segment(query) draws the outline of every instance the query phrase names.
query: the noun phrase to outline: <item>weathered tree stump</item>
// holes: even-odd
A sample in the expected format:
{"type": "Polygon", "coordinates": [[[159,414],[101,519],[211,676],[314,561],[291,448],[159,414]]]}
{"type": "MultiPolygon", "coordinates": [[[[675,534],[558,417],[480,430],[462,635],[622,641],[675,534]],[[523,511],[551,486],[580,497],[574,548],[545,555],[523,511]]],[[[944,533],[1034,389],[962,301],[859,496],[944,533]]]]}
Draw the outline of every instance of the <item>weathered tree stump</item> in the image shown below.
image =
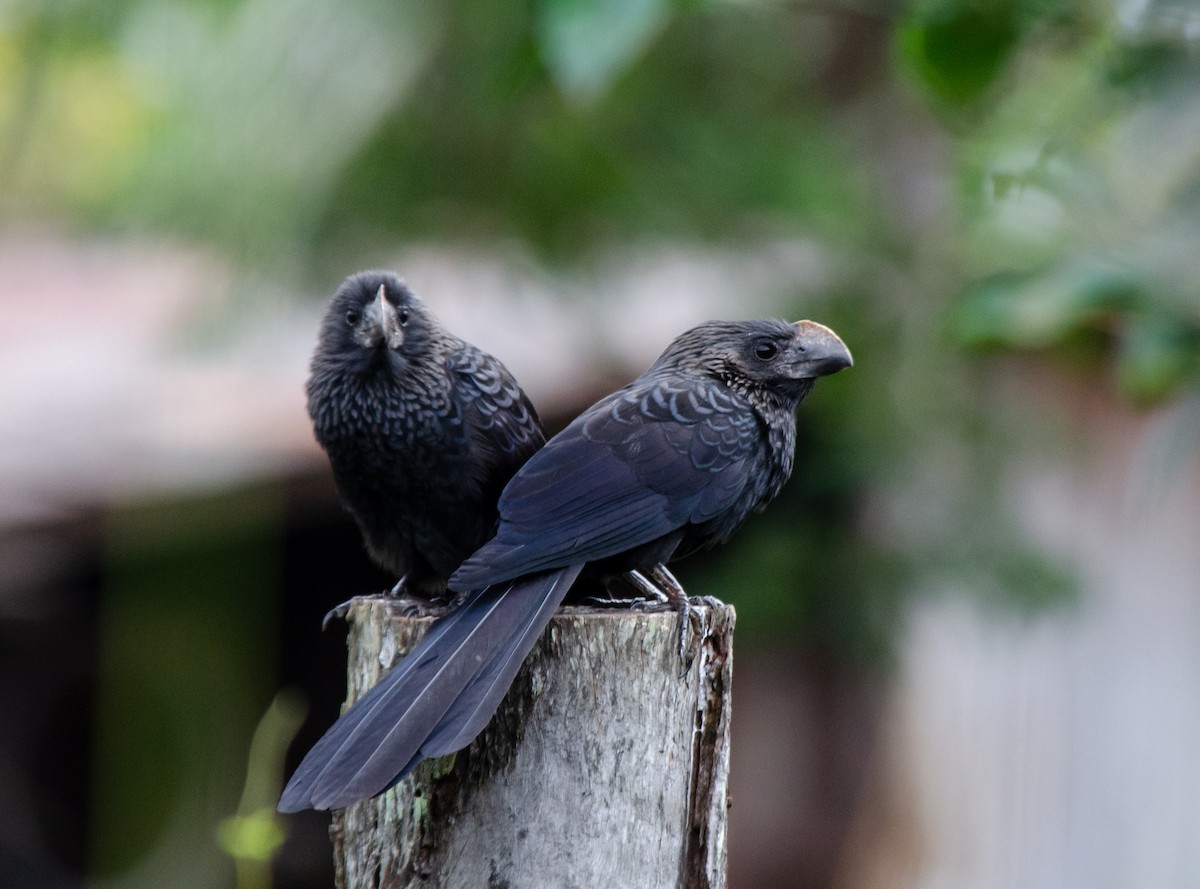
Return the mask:
{"type": "MultiPolygon", "coordinates": [[[[413,774],[385,794],[335,813],[331,830],[339,889],[498,887],[653,887],[657,889],[724,889],[726,882],[726,836],[733,607],[697,607],[690,643],[696,655],[686,674],[677,655],[677,614],[571,607],[559,611],[523,666],[491,725],[465,751],[420,765],[413,774]]],[[[357,601],[350,612],[349,700],[356,700],[421,637],[431,620],[403,616],[385,599],[357,601]]]]}

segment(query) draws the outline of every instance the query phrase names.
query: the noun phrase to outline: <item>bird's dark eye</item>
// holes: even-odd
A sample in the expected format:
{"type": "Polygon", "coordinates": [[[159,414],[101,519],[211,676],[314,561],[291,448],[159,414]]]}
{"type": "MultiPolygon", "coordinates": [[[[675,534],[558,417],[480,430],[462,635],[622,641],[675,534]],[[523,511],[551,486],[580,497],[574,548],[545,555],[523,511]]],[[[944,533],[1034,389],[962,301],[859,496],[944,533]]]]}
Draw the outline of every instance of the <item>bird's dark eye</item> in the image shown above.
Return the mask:
{"type": "Polygon", "coordinates": [[[357,325],[361,317],[359,311],[351,309],[347,311],[345,315],[345,320],[348,326],[353,326],[357,325]]]}
{"type": "Polygon", "coordinates": [[[765,340],[757,343],[754,347],[754,353],[757,358],[765,361],[770,360],[778,354],[778,346],[773,341],[765,340]]]}
{"type": "Polygon", "coordinates": [[[398,315],[398,319],[401,326],[407,325],[409,318],[409,313],[407,309],[400,309],[398,315]]]}

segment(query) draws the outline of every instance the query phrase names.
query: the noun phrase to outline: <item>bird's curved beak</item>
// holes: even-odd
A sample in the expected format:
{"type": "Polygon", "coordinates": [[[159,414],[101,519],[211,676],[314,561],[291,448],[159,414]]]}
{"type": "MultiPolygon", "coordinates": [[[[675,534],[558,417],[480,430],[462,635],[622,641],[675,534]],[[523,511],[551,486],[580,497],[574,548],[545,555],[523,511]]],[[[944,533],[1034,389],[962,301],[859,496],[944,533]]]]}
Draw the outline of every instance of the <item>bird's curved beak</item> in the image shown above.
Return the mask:
{"type": "Polygon", "coordinates": [[[833,330],[819,323],[809,320],[801,320],[793,323],[799,343],[803,353],[799,364],[805,377],[817,377],[831,374],[854,365],[850,351],[833,330]]]}
{"type": "Polygon", "coordinates": [[[386,299],[385,286],[381,284],[378,290],[372,307],[378,321],[381,338],[386,347],[394,350],[400,348],[404,341],[404,330],[399,321],[397,309],[386,299]]]}

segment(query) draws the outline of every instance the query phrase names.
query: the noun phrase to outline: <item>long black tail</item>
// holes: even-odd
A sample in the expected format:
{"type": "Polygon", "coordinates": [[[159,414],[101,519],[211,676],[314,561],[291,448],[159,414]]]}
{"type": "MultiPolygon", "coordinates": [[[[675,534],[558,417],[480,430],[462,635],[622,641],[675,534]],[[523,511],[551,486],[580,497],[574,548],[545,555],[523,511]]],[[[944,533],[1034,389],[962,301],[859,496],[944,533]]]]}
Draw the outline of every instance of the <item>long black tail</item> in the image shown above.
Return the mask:
{"type": "Polygon", "coordinates": [[[525,658],[583,567],[572,566],[493,585],[476,592],[460,607],[436,623],[412,651],[344,714],[308,753],[285,788],[278,807],[281,812],[342,807],[381,793],[409,772],[421,759],[448,754],[467,746],[487,725],[525,658]]]}

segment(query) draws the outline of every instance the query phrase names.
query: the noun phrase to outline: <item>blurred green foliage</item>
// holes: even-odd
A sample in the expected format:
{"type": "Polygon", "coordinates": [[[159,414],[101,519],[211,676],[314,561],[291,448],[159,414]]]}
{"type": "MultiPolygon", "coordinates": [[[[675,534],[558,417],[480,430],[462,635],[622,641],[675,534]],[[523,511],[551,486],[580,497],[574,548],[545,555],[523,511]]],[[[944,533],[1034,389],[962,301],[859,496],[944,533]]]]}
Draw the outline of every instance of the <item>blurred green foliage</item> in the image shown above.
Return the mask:
{"type": "Polygon", "coordinates": [[[1196,10],[1183,4],[1057,4],[1038,2],[1017,16],[1019,37],[982,88],[960,96],[939,86],[959,63],[923,52],[921,41],[903,40],[903,57],[935,97],[932,103],[953,129],[965,227],[957,247],[964,271],[954,332],[967,345],[1090,356],[1083,366],[1102,375],[1111,364],[1117,389],[1137,403],[1150,404],[1197,387],[1200,338],[1200,261],[1194,248],[1200,228],[1200,61],[1194,37],[1196,10]]]}
{"type": "Polygon", "coordinates": [[[304,718],[306,708],[295,691],[285,690],[278,693],[256,727],[250,747],[246,781],[237,813],[222,820],[217,828],[217,839],[222,849],[234,860],[237,870],[237,889],[267,889],[271,884],[269,865],[278,853],[286,838],[284,818],[275,808],[283,787],[279,767],[304,718]]]}

